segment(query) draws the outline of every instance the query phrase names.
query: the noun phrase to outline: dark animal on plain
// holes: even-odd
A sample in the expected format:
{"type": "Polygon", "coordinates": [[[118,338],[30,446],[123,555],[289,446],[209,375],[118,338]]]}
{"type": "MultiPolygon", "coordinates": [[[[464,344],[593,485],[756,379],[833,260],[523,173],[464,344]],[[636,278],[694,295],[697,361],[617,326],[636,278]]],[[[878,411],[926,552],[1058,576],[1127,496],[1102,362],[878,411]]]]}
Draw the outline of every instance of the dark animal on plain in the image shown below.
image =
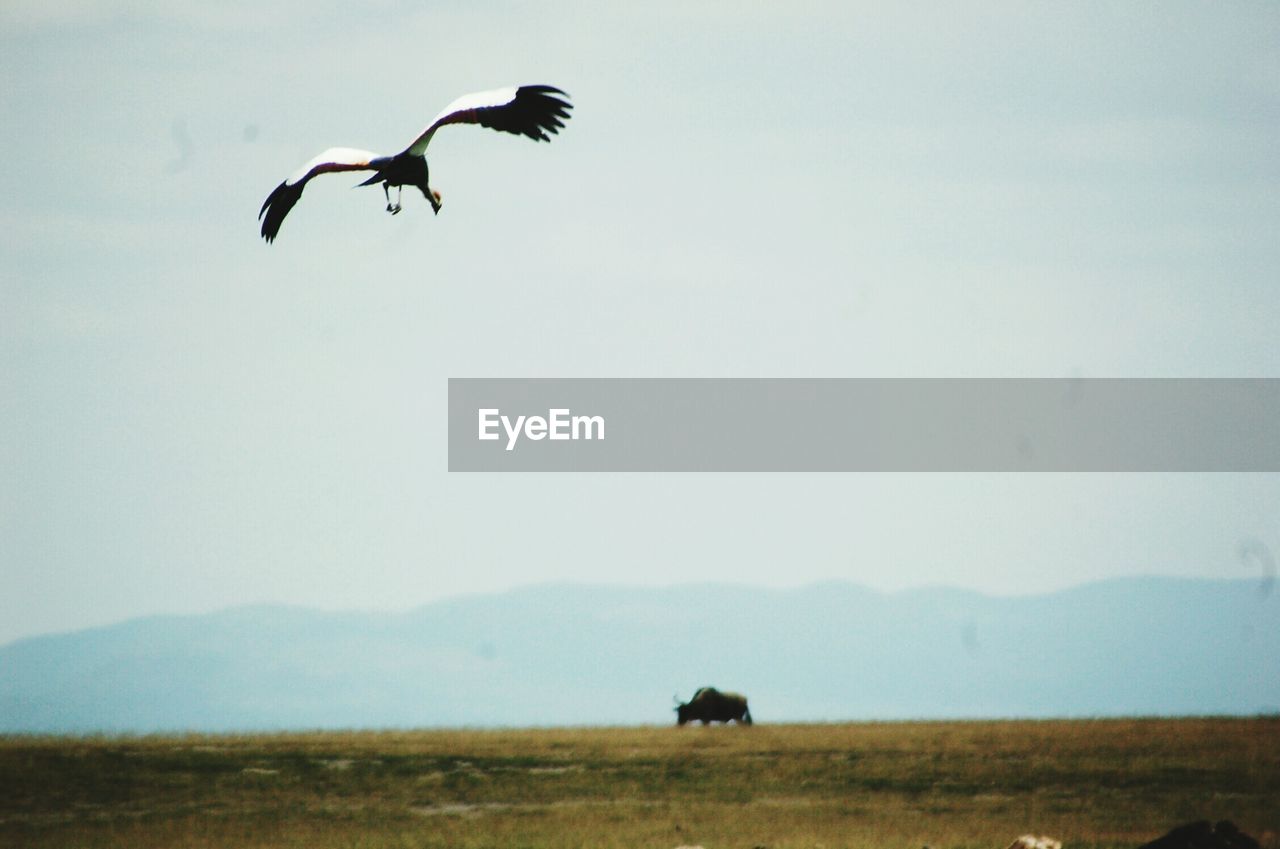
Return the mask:
{"type": "Polygon", "coordinates": [[[442,205],[442,195],[429,185],[426,150],[437,129],[452,124],[473,124],[545,142],[562,127],[572,107],[561,90],[547,85],[527,85],[465,95],[449,105],[401,152],[386,157],[366,150],[341,147],[327,149],[302,166],[270,193],[260,211],[261,235],[268,242],[275,240],[284,219],[300,198],[307,183],[320,174],[347,171],[375,171],[361,186],[382,184],[387,203],[386,210],[394,215],[401,211],[401,191],[406,185],[418,188],[438,215],[442,205]],[[393,204],[389,195],[389,187],[397,187],[397,199],[393,204]]]}
{"type": "Polygon", "coordinates": [[[1240,831],[1234,823],[1224,820],[1212,825],[1208,820],[1188,823],[1174,828],[1164,835],[1144,845],[1138,849],[1259,849],[1260,845],[1258,841],[1249,835],[1240,831]]]}
{"type": "Polygon", "coordinates": [[[740,724],[751,725],[752,721],[746,697],[736,693],[719,691],[713,687],[704,687],[699,689],[687,703],[680,703],[677,696],[677,725],[682,726],[691,721],[698,721],[705,725],[711,722],[720,722],[727,723],[732,720],[740,724]]]}

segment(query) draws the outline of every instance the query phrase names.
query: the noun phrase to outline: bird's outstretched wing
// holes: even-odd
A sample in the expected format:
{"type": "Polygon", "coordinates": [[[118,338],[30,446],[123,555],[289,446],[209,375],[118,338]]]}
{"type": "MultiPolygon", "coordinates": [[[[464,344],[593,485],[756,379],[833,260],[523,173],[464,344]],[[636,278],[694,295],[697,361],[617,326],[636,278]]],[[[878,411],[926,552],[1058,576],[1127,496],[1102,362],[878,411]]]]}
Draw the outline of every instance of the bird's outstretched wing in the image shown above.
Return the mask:
{"type": "Polygon", "coordinates": [[[509,133],[527,136],[536,141],[547,141],[563,127],[572,107],[563,91],[547,85],[525,85],[469,94],[459,98],[444,109],[408,147],[405,152],[417,155],[423,155],[436,131],[442,126],[460,123],[470,123],[509,133]]]}
{"type": "Polygon", "coordinates": [[[369,151],[347,148],[330,148],[308,162],[277,187],[266,199],[259,213],[262,237],[269,243],[274,240],[285,217],[298,201],[307,182],[319,174],[343,171],[372,170],[371,161],[379,155],[369,151]]]}

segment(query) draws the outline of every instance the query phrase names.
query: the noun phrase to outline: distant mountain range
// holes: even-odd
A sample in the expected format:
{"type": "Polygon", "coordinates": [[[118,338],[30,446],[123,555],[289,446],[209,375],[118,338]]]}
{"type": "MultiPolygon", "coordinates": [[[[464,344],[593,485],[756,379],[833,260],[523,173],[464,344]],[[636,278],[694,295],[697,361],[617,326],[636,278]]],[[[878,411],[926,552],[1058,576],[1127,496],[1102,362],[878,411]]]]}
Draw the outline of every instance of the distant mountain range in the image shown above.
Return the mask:
{"type": "Polygon", "coordinates": [[[707,584],[663,589],[552,585],[443,601],[401,614],[337,613],[259,605],[199,616],[151,617],[75,633],[22,640],[0,648],[0,732],[123,732],[670,723],[674,696],[707,684],[746,693],[757,722],[885,719],[1274,713],[1280,710],[1280,594],[1262,582],[1134,578],[1092,584],[1052,594],[1008,598],[952,589],[923,589],[887,594],[844,583],[827,583],[789,591],[707,584]]]}

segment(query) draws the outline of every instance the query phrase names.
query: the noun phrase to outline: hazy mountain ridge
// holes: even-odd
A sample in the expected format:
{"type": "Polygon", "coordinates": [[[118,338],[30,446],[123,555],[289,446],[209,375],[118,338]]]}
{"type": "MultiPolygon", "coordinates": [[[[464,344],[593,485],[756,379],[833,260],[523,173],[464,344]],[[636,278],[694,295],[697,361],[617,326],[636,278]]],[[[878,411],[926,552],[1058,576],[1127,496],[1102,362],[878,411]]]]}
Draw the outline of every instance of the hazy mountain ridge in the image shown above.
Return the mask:
{"type": "Polygon", "coordinates": [[[319,612],[295,607],[251,606],[206,615],[151,617],[70,634],[27,639],[0,648],[0,732],[54,732],[632,723],[669,723],[672,691],[686,698],[698,685],[714,684],[748,693],[757,721],[990,716],[1079,716],[1135,714],[1246,714],[1280,709],[1280,599],[1269,585],[1256,582],[1137,578],[1096,583],[1046,595],[1005,598],[946,588],[881,593],[846,583],[826,583],[788,591],[704,584],[659,589],[553,585],[446,600],[401,614],[319,612]]]}

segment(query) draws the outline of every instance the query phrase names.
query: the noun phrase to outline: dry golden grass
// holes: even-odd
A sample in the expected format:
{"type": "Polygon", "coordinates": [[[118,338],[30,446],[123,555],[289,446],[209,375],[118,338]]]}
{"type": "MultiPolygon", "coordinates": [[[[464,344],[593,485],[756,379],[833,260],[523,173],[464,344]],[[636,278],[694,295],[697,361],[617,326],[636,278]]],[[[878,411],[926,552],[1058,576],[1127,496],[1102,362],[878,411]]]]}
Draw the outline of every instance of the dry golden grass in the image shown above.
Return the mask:
{"type": "Polygon", "coordinates": [[[711,849],[921,849],[1002,849],[1027,830],[1052,835],[1072,849],[1131,849],[1186,820],[1229,818],[1255,836],[1280,830],[1280,718],[1239,719],[880,723],[784,726],[325,733],[125,738],[0,738],[0,845],[32,847],[422,847],[426,849],[669,849],[691,843],[711,849]]]}

